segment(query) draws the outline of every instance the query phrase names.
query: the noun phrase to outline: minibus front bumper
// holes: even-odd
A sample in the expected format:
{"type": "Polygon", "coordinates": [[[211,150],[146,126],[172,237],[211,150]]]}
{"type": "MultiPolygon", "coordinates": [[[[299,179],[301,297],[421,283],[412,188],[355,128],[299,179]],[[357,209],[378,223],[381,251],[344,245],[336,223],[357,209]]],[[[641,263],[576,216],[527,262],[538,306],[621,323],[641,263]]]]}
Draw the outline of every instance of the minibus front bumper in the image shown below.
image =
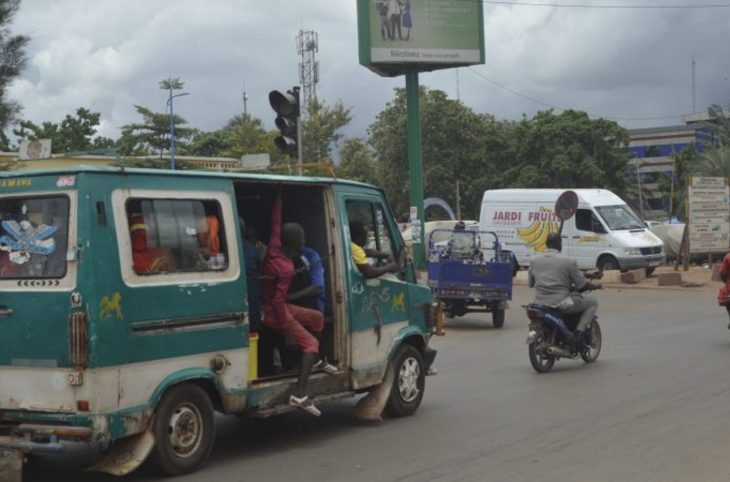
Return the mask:
{"type": "Polygon", "coordinates": [[[627,270],[645,268],[654,268],[663,264],[666,262],[666,257],[664,253],[656,255],[636,256],[629,256],[621,257],[617,259],[621,270],[627,270]]]}

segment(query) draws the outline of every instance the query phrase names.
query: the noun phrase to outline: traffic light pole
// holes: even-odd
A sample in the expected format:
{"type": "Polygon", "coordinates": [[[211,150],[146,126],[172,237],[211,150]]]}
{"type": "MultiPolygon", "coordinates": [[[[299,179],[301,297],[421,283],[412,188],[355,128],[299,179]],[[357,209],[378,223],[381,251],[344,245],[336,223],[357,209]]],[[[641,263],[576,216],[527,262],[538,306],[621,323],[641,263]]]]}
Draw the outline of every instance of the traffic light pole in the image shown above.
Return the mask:
{"type": "Polygon", "coordinates": [[[410,188],[411,221],[413,237],[412,251],[416,270],[425,270],[424,208],[422,155],[421,146],[421,127],[418,71],[412,70],[406,73],[407,127],[407,142],[409,166],[410,188]]]}
{"type": "Polygon", "coordinates": [[[303,161],[303,131],[301,113],[297,120],[297,133],[296,131],[297,139],[297,175],[302,176],[303,174],[303,167],[302,169],[303,161]]]}

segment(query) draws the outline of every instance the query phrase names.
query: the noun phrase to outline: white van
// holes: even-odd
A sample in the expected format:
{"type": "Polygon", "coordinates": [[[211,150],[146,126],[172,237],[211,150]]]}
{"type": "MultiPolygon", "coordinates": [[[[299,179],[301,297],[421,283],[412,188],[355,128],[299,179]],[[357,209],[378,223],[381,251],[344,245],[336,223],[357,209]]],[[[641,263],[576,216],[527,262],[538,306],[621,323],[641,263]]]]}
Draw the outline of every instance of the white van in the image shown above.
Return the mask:
{"type": "MultiPolygon", "coordinates": [[[[563,242],[563,253],[575,259],[581,269],[618,269],[625,270],[643,268],[649,273],[666,260],[662,241],[647,229],[641,220],[622,199],[612,192],[604,189],[572,189],[579,197],[579,205],[575,216],[565,222],[562,234],[563,242]]],[[[545,243],[549,233],[558,231],[559,221],[554,212],[554,206],[558,196],[566,189],[504,189],[485,191],[482,202],[480,217],[481,230],[496,232],[505,249],[513,251],[519,266],[528,266],[532,257],[545,249],[545,243]]]]}

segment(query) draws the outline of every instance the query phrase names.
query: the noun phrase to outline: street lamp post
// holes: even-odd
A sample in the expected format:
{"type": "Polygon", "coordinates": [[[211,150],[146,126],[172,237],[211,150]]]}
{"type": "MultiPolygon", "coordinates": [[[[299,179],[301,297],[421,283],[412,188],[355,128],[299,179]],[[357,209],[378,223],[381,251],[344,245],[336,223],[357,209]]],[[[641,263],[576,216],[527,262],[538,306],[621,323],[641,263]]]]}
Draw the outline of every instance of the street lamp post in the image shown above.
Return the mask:
{"type": "Polygon", "coordinates": [[[168,102],[170,109],[170,145],[171,165],[171,169],[176,170],[175,151],[174,123],[173,100],[174,98],[189,95],[189,93],[181,93],[173,95],[173,86],[170,82],[169,89],[169,95],[168,102]]]}

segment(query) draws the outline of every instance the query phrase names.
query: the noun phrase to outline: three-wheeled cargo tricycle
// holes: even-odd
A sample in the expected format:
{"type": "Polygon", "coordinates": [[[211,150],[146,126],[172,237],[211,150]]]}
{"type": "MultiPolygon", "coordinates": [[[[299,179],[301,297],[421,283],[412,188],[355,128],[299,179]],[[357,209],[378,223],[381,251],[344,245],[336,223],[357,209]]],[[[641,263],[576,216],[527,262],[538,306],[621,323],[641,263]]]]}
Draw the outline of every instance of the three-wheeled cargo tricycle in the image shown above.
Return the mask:
{"type": "Polygon", "coordinates": [[[494,328],[502,328],[505,320],[505,310],[512,295],[512,280],[514,269],[512,254],[502,249],[496,232],[460,229],[449,230],[439,229],[430,233],[428,247],[428,282],[435,298],[444,304],[446,317],[462,316],[470,312],[491,312],[494,328]],[[490,247],[484,241],[489,238],[494,238],[490,247]],[[448,240],[437,242],[445,233],[448,240]]]}

